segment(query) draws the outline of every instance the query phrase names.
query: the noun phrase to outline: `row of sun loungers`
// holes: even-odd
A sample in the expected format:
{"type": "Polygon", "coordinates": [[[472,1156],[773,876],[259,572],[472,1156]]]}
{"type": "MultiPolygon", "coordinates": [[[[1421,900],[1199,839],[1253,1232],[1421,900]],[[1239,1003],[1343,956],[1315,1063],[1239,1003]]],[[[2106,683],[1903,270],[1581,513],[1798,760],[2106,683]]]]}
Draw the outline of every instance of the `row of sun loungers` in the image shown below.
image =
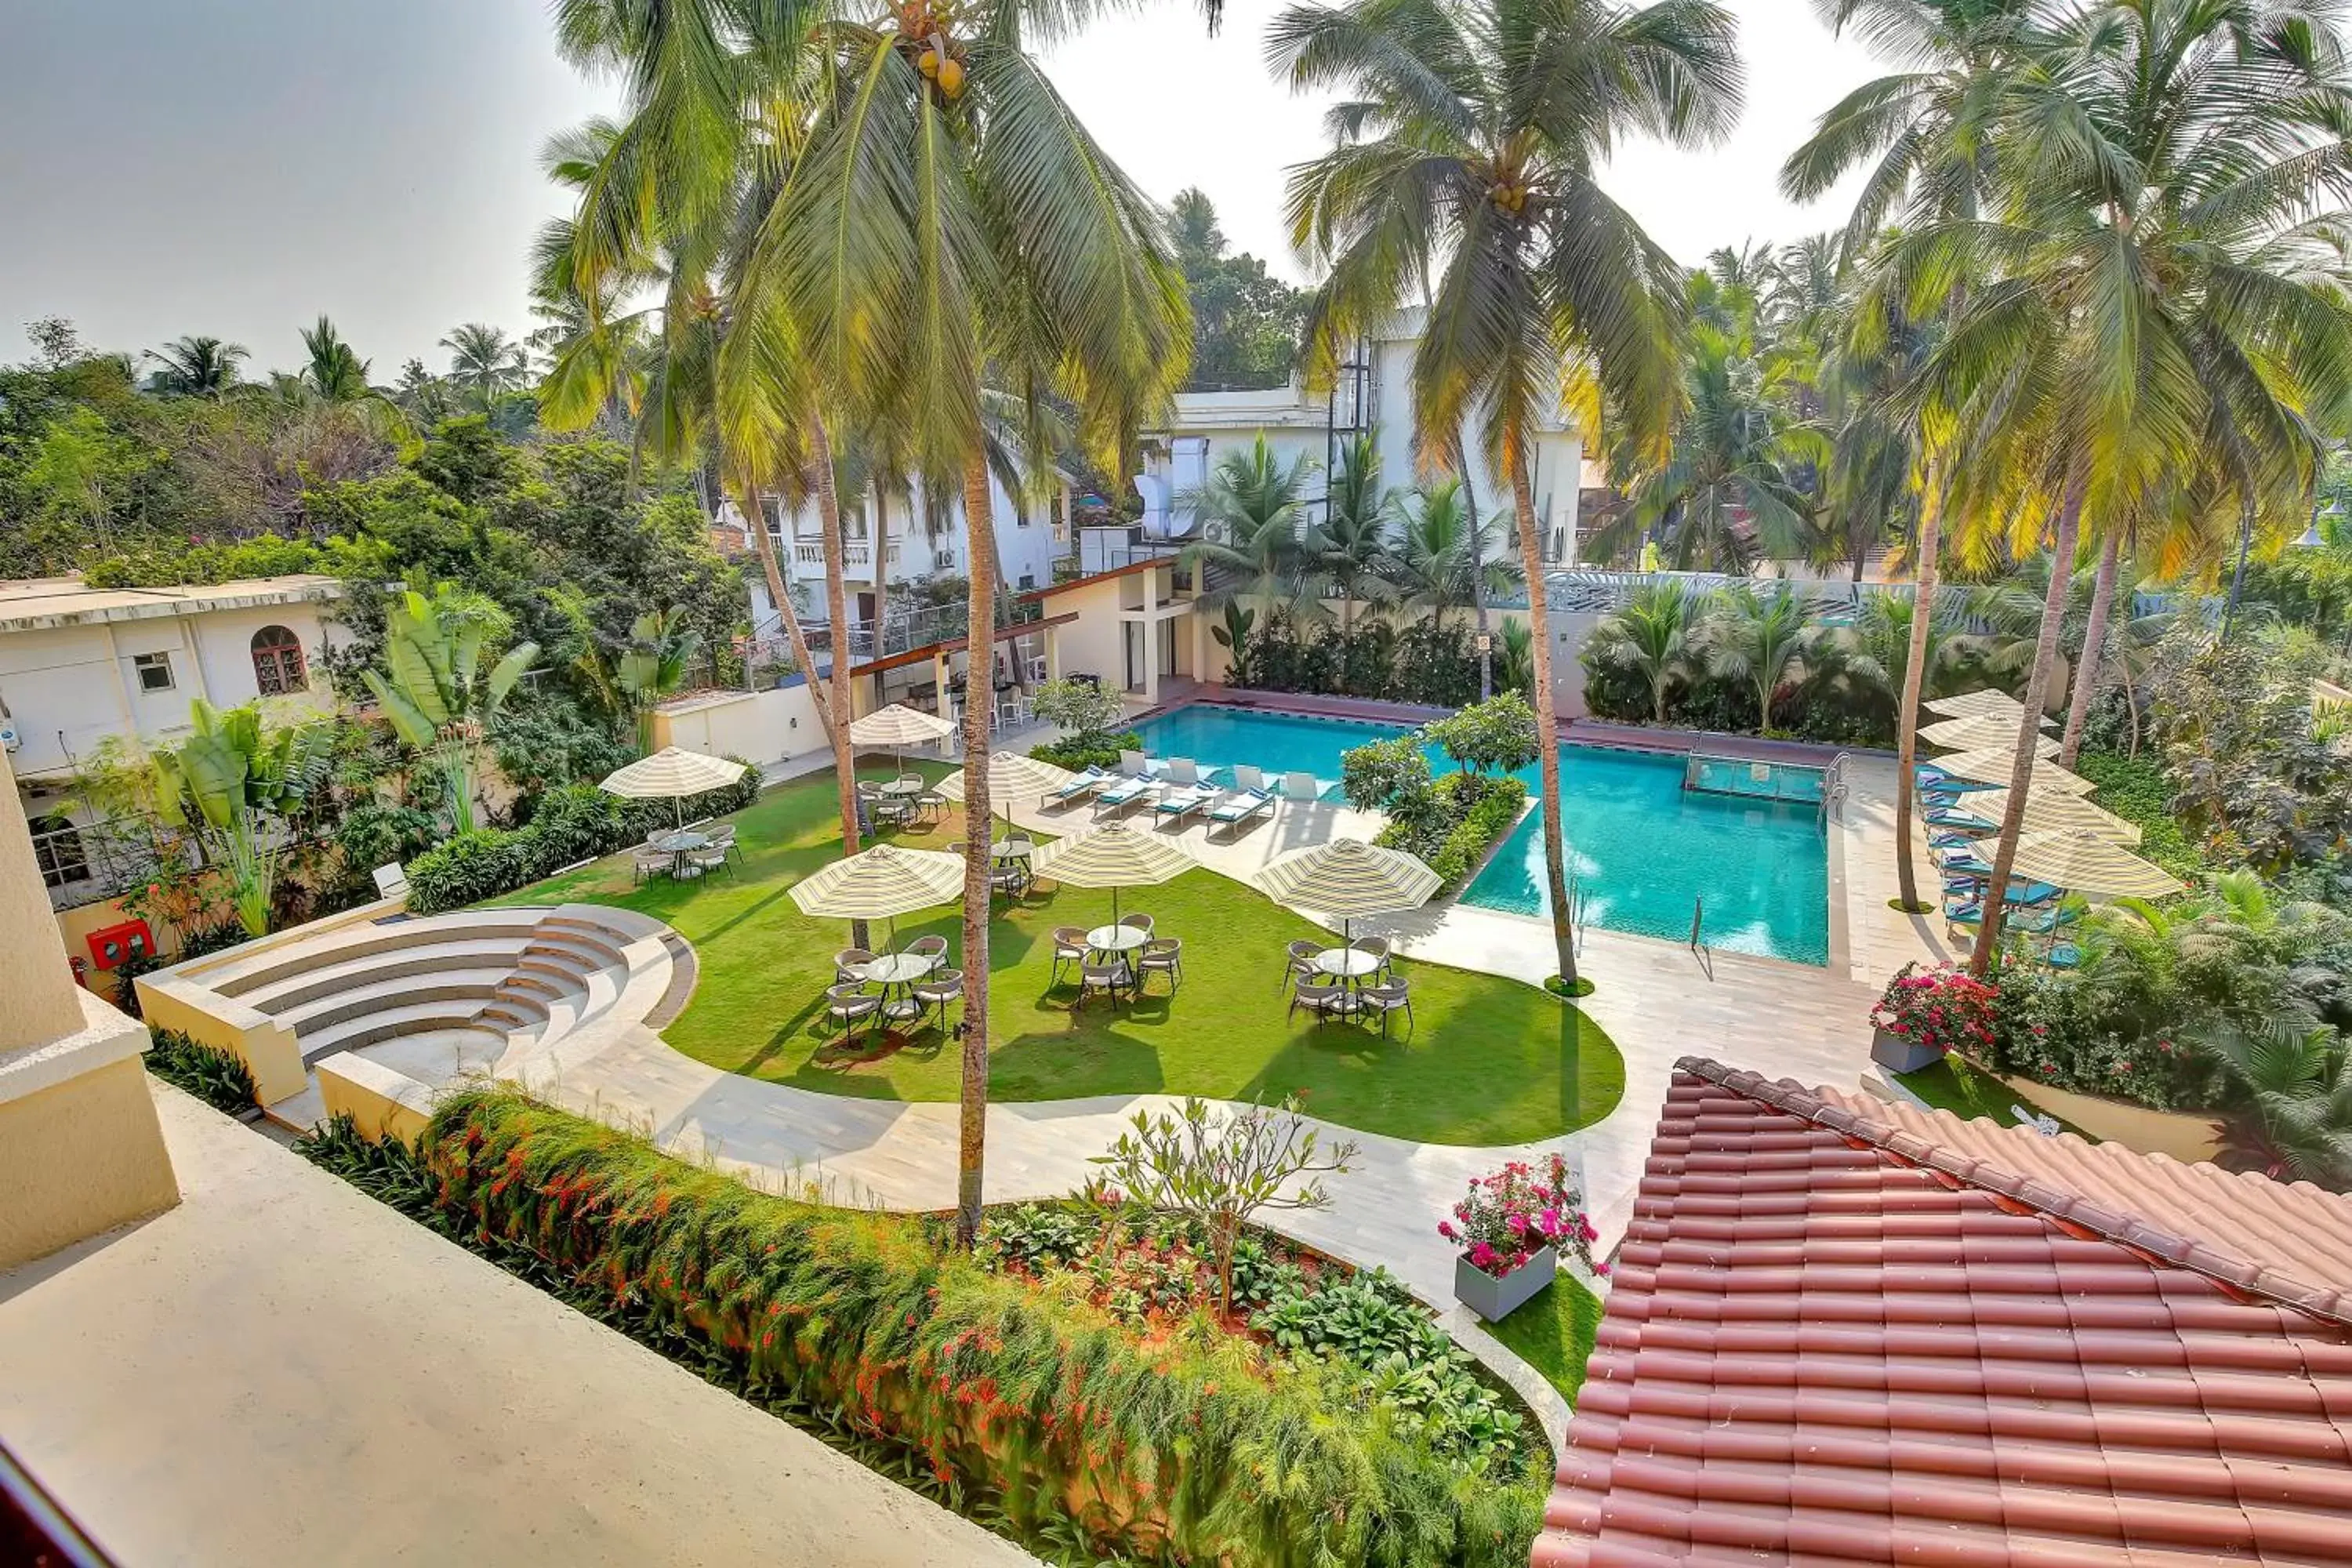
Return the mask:
{"type": "Polygon", "coordinates": [[[1286,774],[1278,787],[1269,785],[1258,769],[1241,764],[1234,767],[1234,788],[1223,791],[1202,781],[1197,763],[1189,759],[1150,760],[1137,752],[1123,752],[1118,772],[1089,768],[1045,797],[1045,805],[1068,806],[1090,803],[1097,820],[1118,816],[1148,805],[1156,821],[1179,826],[1197,816],[1208,822],[1213,837],[1221,830],[1232,835],[1259,816],[1272,814],[1277,799],[1309,800],[1319,798],[1324,784],[1307,773],[1286,774]]]}

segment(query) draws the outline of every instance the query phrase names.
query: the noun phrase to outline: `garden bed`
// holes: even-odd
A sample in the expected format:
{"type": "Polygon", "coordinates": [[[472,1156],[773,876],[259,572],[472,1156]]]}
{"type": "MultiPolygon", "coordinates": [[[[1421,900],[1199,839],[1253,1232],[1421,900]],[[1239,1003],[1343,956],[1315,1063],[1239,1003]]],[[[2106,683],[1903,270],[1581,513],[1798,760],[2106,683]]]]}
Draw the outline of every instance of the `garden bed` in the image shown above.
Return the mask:
{"type": "Polygon", "coordinates": [[[1244,1279],[1258,1306],[1243,1330],[1196,1305],[1202,1279],[1192,1238],[1129,1215],[1071,1217],[1066,1206],[1038,1205],[995,1215],[985,1255],[970,1258],[940,1244],[939,1221],[809,1206],[664,1156],[643,1141],[501,1091],[478,1090],[446,1101],[415,1151],[363,1142],[344,1123],[304,1141],[304,1153],[425,1224],[695,1371],[1045,1556],[1234,1563],[1522,1563],[1540,1518],[1549,1456],[1513,1429],[1527,1419],[1465,1368],[1415,1355],[1435,1326],[1377,1276],[1341,1278],[1330,1260],[1259,1238],[1244,1279]]]}

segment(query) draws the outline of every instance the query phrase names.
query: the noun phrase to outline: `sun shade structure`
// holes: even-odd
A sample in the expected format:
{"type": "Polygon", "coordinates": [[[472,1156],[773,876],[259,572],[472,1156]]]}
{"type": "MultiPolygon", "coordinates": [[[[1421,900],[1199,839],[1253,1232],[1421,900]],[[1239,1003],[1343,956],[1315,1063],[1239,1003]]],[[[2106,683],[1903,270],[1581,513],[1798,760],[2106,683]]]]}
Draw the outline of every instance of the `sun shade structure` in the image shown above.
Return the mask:
{"type": "Polygon", "coordinates": [[[1113,923],[1117,923],[1119,889],[1159,885],[1200,864],[1177,840],[1113,823],[1039,846],[1032,857],[1033,874],[1084,889],[1108,889],[1113,892],[1113,923]]]}
{"type": "MultiPolygon", "coordinates": [[[[2006,785],[2011,780],[2015,759],[2012,731],[2010,744],[1954,753],[1931,759],[1925,764],[1958,778],[2006,785]]],[[[2031,776],[2029,788],[2038,792],[2047,790],[2080,795],[2091,794],[2096,786],[2090,781],[2045,761],[2039,761],[2031,776]]]]}
{"type": "Polygon", "coordinates": [[[2011,1564],[2308,1564],[2346,1562],[2345,1379],[2352,1373],[2352,1199],[2296,1184],[1876,1100],[1684,1058],[1673,1075],[1564,1445],[1533,1568],[1606,1563],[2011,1564]]]}
{"type": "MultiPolygon", "coordinates": [[[[1987,718],[2008,721],[2012,731],[2024,711],[2022,704],[2005,693],[1990,688],[1924,703],[1927,710],[1946,718],[1958,719],[1987,718]]],[[[2042,721],[2045,724],[2053,721],[2046,717],[2042,721]]]]}
{"type": "MultiPolygon", "coordinates": [[[[1042,796],[1066,784],[1076,776],[1070,772],[1017,752],[997,751],[990,752],[988,776],[992,800],[1004,803],[1006,820],[1011,821],[1010,801],[1016,796],[1042,796]]],[[[950,799],[960,802],[964,799],[965,772],[961,769],[940,780],[940,792],[950,799]]]]}
{"type": "MultiPolygon", "coordinates": [[[[2022,820],[2025,832],[2047,831],[2085,833],[2127,847],[2139,844],[2142,835],[2140,827],[2075,795],[2048,789],[2028,790],[2022,820]]],[[[1997,826],[2005,813],[2011,792],[2003,788],[1969,794],[1957,811],[1997,826]]]]}
{"type": "Polygon", "coordinates": [[[799,909],[811,917],[853,921],[880,919],[894,920],[897,916],[953,901],[961,895],[965,868],[961,857],[942,852],[909,849],[883,844],[825,866],[791,887],[789,894],[799,909]]]}
{"type": "Polygon", "coordinates": [[[2011,874],[2045,882],[2087,896],[2157,899],[2180,892],[2184,885],[2159,868],[2107,839],[2081,832],[2040,831],[2022,834],[2019,838],[2011,874]]]}
{"type": "MultiPolygon", "coordinates": [[[[1918,729],[1917,738],[1937,747],[1953,751],[2013,748],[2017,738],[2019,721],[2015,716],[2006,720],[1988,717],[1948,719],[1918,729]]],[[[2037,751],[2042,757],[2055,757],[2061,749],[2057,741],[2046,735],[2037,737],[2037,751]]]]}
{"type": "Polygon", "coordinates": [[[903,752],[906,748],[926,745],[956,731],[952,721],[895,702],[851,722],[848,735],[856,745],[889,749],[903,765],[903,752]]]}
{"type": "Polygon", "coordinates": [[[625,798],[639,799],[671,798],[682,825],[682,797],[735,784],[747,770],[743,763],[670,746],[612,773],[600,782],[600,789],[625,798]]]}
{"type": "Polygon", "coordinates": [[[1436,892],[1443,879],[1423,861],[1407,852],[1342,837],[1275,858],[1256,875],[1257,886],[1282,903],[1342,919],[1344,934],[1354,918],[1419,907],[1436,892]]]}

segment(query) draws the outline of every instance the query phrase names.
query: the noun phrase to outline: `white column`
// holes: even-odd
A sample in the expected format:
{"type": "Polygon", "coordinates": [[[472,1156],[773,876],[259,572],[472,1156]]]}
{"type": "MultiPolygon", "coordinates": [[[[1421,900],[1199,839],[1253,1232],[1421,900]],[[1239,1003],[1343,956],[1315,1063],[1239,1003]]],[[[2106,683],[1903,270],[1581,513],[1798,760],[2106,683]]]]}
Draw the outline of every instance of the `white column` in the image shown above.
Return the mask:
{"type": "Polygon", "coordinates": [[[1047,680],[1052,681],[1061,679],[1062,673],[1057,631],[1056,627],[1047,624],[1042,631],[1046,664],[1047,680]]]}
{"type": "Polygon", "coordinates": [[[1158,703],[1160,676],[1158,666],[1159,623],[1156,615],[1148,607],[1141,617],[1141,656],[1143,667],[1143,695],[1148,704],[1158,703]]]}

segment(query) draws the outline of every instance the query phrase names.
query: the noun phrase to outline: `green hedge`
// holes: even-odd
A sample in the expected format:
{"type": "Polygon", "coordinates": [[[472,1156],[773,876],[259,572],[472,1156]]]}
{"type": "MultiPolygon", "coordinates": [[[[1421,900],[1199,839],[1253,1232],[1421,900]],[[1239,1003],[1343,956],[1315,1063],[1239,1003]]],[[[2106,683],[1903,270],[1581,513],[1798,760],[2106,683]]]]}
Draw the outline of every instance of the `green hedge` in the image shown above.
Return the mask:
{"type": "Polygon", "coordinates": [[[178,1031],[151,1029],[151,1046],[142,1057],[148,1071],[226,1113],[236,1114],[253,1108],[257,1101],[257,1085],[244,1058],[229,1051],[198,1042],[178,1031]]]}
{"type": "Polygon", "coordinates": [[[2172,874],[2195,884],[2208,869],[2204,857],[2171,809],[2173,791],[2160,760],[2151,754],[2134,757],[2123,753],[2085,750],[2079,757],[2075,770],[2097,786],[2092,797],[2095,803],[2143,829],[2137,852],[2172,874]]]}
{"type": "Polygon", "coordinates": [[[1121,750],[1142,752],[1143,742],[1139,731],[1129,730],[1094,737],[1071,737],[1061,742],[1045,742],[1031,749],[1031,757],[1073,772],[1083,771],[1090,766],[1109,770],[1118,767],[1121,750]]]}
{"type": "Polygon", "coordinates": [[[1494,843],[1511,831],[1527,801],[1527,786],[1516,777],[1455,773],[1437,781],[1433,792],[1439,813],[1429,824],[1392,822],[1375,837],[1376,845],[1403,848],[1422,858],[1450,889],[1466,878],[1494,843]]]}
{"type": "MultiPolygon", "coordinates": [[[[406,867],[412,911],[431,914],[508,893],[580,860],[608,854],[639,841],[648,830],[673,821],[679,808],[668,801],[626,801],[583,782],[551,789],[538,796],[529,821],[512,829],[483,829],[456,836],[421,855],[406,867]]],[[[761,786],[758,768],[748,763],[739,783],[685,799],[682,810],[687,819],[730,815],[755,802],[761,786]]]]}
{"type": "Polygon", "coordinates": [[[1507,1473],[1443,1460],[1385,1410],[1312,1364],[1286,1365],[1202,1321],[1148,1343],[1089,1304],[1004,1277],[934,1244],[920,1220],[801,1204],[660,1155],[643,1141],[501,1091],[478,1089],[444,1102],[422,1142],[423,1181],[380,1151],[363,1155],[319,1139],[307,1150],[403,1207],[429,1204],[436,1228],[486,1252],[528,1250],[570,1298],[763,1405],[914,1458],[908,1479],[1035,1548],[1202,1563],[1521,1565],[1540,1518],[1545,1479],[1531,1466],[1507,1473]]]}

